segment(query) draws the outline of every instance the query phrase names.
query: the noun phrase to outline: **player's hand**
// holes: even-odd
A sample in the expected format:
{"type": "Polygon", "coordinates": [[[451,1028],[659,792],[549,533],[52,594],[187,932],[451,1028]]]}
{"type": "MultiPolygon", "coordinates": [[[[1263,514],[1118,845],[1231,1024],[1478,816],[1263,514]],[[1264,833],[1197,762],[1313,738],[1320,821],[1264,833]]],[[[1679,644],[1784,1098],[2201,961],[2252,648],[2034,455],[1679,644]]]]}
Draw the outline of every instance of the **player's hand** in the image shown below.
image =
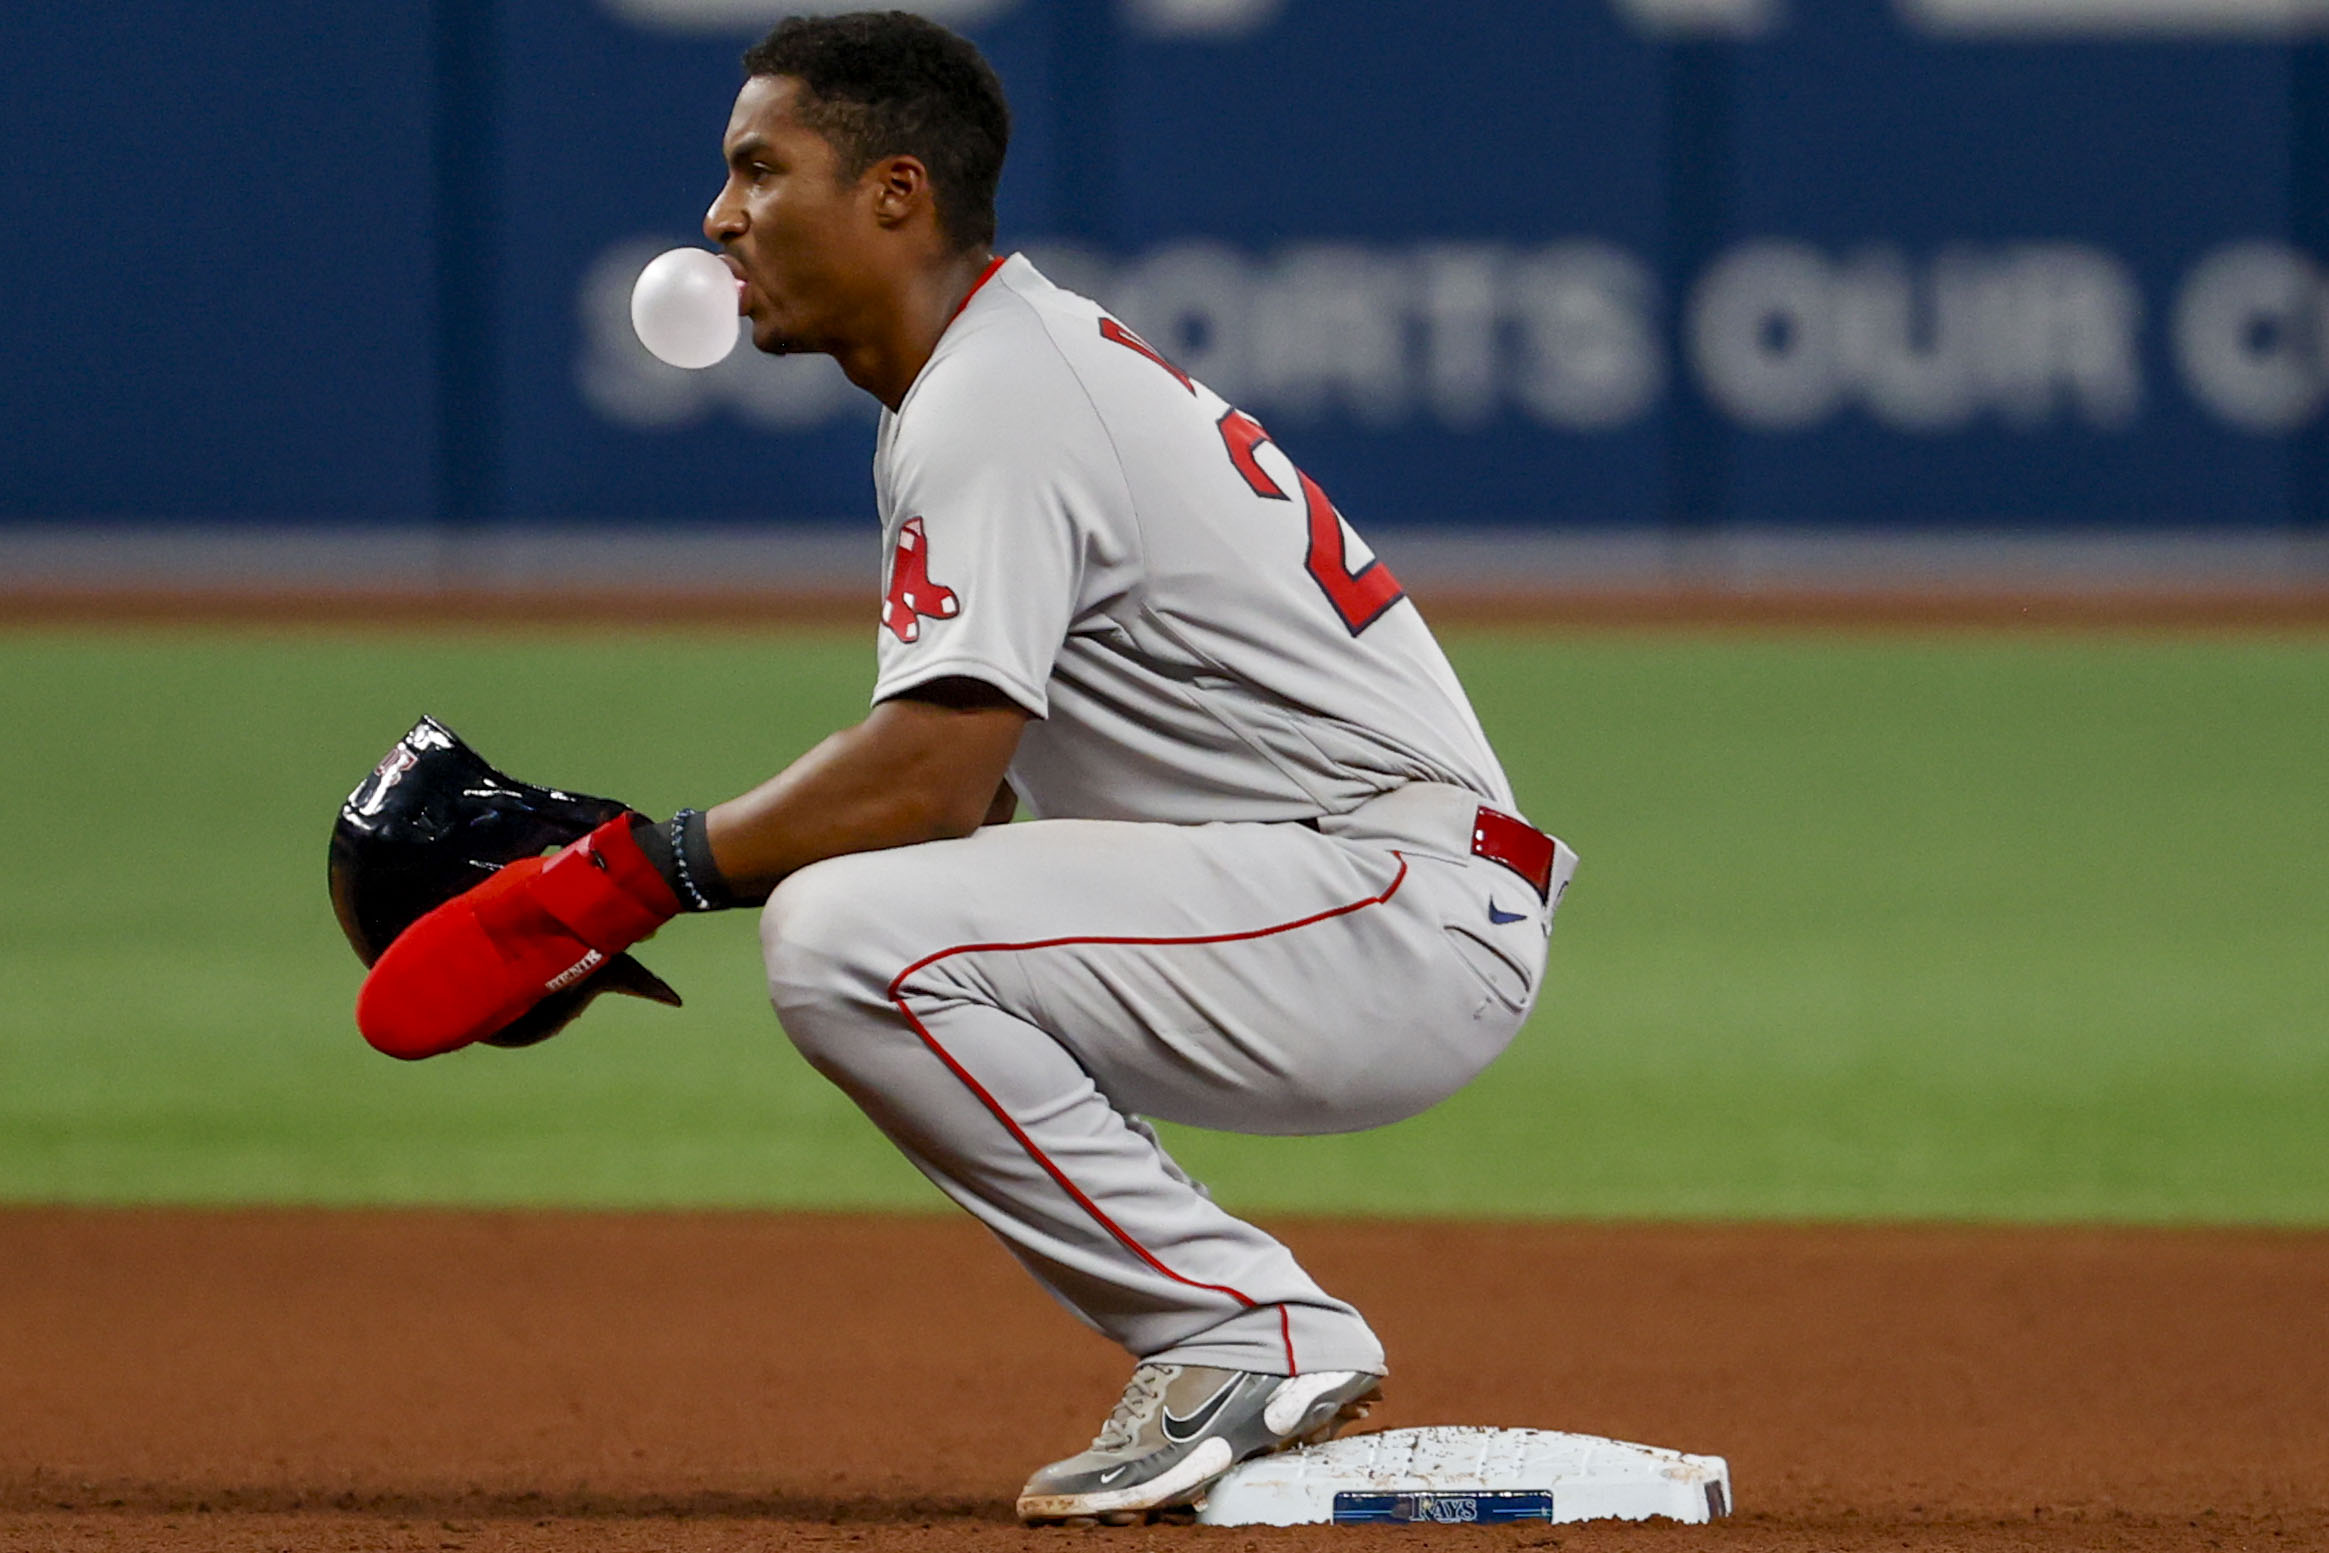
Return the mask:
{"type": "Polygon", "coordinates": [[[521,858],[427,913],[398,936],[371,969],[357,1001],[357,1025],[371,1045],[392,1056],[413,1060],[457,1049],[498,1033],[545,997],[586,978],[627,947],[651,935],[680,911],[679,901],[632,836],[633,816],[624,814],[547,859],[521,858]]]}

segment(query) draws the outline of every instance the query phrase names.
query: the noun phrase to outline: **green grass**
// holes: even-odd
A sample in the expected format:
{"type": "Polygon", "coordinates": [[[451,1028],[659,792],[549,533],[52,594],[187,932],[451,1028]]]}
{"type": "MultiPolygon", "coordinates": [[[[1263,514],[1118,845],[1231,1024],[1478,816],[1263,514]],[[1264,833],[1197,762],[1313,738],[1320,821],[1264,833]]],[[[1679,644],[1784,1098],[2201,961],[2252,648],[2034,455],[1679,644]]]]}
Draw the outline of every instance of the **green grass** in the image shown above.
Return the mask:
{"type": "MultiPolygon", "coordinates": [[[[1504,1060],[1462,1096],[1408,1125],[1340,1139],[1256,1140],[1174,1131],[1175,1149],[1238,1208],[1495,1214],[1884,1217],[2329,1223],[2329,641],[2234,638],[1455,634],[1449,644],[1531,812],[1582,852],[1540,1011],[1504,1060]]],[[[514,774],[610,793],[658,812],[743,788],[861,709],[871,664],[863,637],[154,633],[0,634],[0,777],[10,863],[0,878],[0,1199],[83,1202],[247,1201],[938,1206],[938,1198],[787,1046],[763,1003],[749,914],[676,924],[645,955],[690,998],[687,1012],[608,1002],[550,1046],[400,1065],[368,1052],[348,1016],[359,975],[324,900],[322,848],[336,802],[419,709],[442,715],[514,774]]]]}

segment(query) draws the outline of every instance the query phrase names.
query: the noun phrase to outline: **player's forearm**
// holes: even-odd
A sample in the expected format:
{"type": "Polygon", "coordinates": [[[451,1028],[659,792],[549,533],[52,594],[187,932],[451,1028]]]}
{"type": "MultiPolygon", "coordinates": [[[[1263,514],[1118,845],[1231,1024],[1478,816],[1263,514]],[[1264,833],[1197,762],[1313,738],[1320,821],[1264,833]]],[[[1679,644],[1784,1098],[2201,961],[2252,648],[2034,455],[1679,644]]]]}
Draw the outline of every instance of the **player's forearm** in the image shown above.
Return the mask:
{"type": "Polygon", "coordinates": [[[1025,715],[1010,707],[961,708],[918,702],[892,702],[880,707],[866,722],[834,734],[758,788],[709,810],[705,822],[710,851],[731,893],[745,900],[761,899],[791,872],[828,857],[968,835],[996,813],[1002,768],[1007,765],[1025,715]]]}
{"type": "Polygon", "coordinates": [[[874,768],[877,751],[861,726],[832,735],[770,781],[707,812],[710,847],[723,875],[737,895],[759,898],[791,872],[828,857],[966,834],[983,818],[983,808],[964,822],[960,804],[924,784],[888,777],[874,768]]]}

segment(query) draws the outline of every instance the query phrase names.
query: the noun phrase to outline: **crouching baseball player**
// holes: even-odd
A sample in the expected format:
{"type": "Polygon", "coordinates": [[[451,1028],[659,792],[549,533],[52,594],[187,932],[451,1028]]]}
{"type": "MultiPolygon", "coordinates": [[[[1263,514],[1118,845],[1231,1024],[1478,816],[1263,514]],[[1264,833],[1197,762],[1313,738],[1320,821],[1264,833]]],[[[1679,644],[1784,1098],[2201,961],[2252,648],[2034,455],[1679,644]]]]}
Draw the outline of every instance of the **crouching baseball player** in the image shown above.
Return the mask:
{"type": "Polygon", "coordinates": [[[1504,1049],[1536,998],[1552,917],[1576,858],[1523,819],[1456,677],[1401,587],[1270,435],[1097,306],[990,247],[1009,116],[997,78],[969,44],[931,23],[894,13],[786,21],[752,50],[724,140],[727,179],[704,223],[732,266],[760,350],[827,353],[884,407],[874,460],[886,568],[873,710],[749,794],[660,823],[623,814],[550,859],[524,858],[421,918],[380,956],[358,1002],[366,1037],[402,1057],[488,1040],[679,914],[760,903],[770,995],[785,1032],[943,1191],[986,1224],[1057,1300],[1137,1358],[1131,1382],[1089,1449],[1036,1471],[1017,1503],[1028,1521],[1123,1522],[1188,1508],[1235,1462],[1330,1435],[1378,1397],[1385,1353],[1359,1311],[1313,1282],[1282,1244],[1218,1206],[1169,1157],[1143,1117],[1264,1135],[1360,1130],[1415,1115],[1461,1087],[1504,1049]]]}

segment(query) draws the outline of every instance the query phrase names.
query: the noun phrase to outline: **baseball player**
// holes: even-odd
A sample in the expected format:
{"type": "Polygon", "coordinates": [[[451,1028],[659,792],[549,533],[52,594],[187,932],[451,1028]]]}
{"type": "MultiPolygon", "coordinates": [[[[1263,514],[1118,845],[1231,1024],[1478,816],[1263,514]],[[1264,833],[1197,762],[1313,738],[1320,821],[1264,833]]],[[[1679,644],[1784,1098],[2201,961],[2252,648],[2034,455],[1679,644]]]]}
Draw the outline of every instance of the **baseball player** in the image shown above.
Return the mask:
{"type": "Polygon", "coordinates": [[[365,984],[358,1019],[375,1045],[412,1057],[484,1039],[680,913],[760,903],[769,993],[787,1035],[939,1188],[986,1224],[1052,1296],[1139,1361],[1091,1448],[1036,1471],[1017,1503],[1029,1522],[1121,1523],[1187,1512],[1236,1461],[1330,1435],[1378,1397],[1385,1353],[1359,1311],[1318,1285],[1279,1241],[1221,1208],[1168,1156],[1144,1117],[1265,1135],[1373,1128],[1424,1111],[1501,1053],[1532,1006],[1572,852],[1526,822],[1450,666],[1399,584],[1271,435],[1098,306],[991,248],[1009,116],[999,82],[971,45],[934,24],[895,12],[785,21],[751,51],[724,141],[728,177],[704,223],[732,266],[760,350],[825,352],[884,406],[874,460],[885,569],[872,711],[753,791],[667,823],[614,819],[548,861],[527,858],[429,914],[389,947],[365,984]]]}

